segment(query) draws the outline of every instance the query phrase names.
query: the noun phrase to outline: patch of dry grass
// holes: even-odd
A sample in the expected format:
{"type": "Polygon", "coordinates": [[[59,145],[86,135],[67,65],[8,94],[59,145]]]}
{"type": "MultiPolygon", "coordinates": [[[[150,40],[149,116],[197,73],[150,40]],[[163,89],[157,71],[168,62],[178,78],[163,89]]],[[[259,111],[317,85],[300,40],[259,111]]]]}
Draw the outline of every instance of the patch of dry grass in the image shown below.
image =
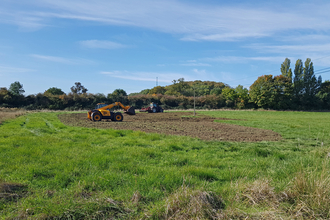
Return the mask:
{"type": "Polygon", "coordinates": [[[139,191],[136,191],[133,195],[131,199],[131,202],[136,205],[140,202],[143,198],[139,191]]]}
{"type": "Polygon", "coordinates": [[[224,204],[220,196],[214,193],[200,190],[194,190],[186,186],[182,186],[179,190],[169,196],[166,201],[165,208],[161,211],[156,213],[159,215],[152,218],[161,219],[173,220],[180,219],[218,219],[223,217],[221,212],[224,208],[224,204]]]}
{"type": "Polygon", "coordinates": [[[239,197],[244,201],[248,202],[249,205],[258,205],[262,204],[273,207],[277,207],[279,203],[279,199],[275,192],[274,191],[274,187],[271,186],[271,180],[265,178],[263,179],[259,179],[255,181],[252,183],[246,185],[245,188],[239,197]]]}
{"type": "Polygon", "coordinates": [[[272,179],[263,178],[262,179],[258,179],[253,182],[246,182],[246,179],[240,179],[235,183],[231,185],[232,190],[236,192],[231,205],[227,208],[224,212],[225,219],[289,219],[287,215],[279,208],[281,203],[282,202],[287,200],[287,195],[284,193],[276,193],[275,189],[272,185],[272,179]],[[239,209],[239,206],[250,211],[244,211],[239,209]]]}
{"type": "Polygon", "coordinates": [[[321,171],[314,170],[310,171],[306,170],[306,168],[297,173],[284,190],[280,192],[276,192],[273,187],[274,183],[271,179],[258,179],[251,183],[248,183],[243,180],[238,181],[232,185],[232,189],[236,192],[235,200],[236,204],[229,207],[223,212],[226,217],[230,219],[252,218],[263,219],[330,219],[330,171],[327,165],[330,162],[326,159],[323,164],[323,167],[321,171]],[[256,213],[248,212],[248,214],[241,210],[237,209],[237,203],[238,203],[247,209],[251,208],[256,210],[256,213]]]}
{"type": "Polygon", "coordinates": [[[13,108],[0,108],[0,124],[6,120],[15,118],[19,116],[23,115],[27,112],[25,110],[13,108]]]}
{"type": "Polygon", "coordinates": [[[302,170],[296,174],[296,176],[293,180],[288,189],[289,195],[294,204],[289,210],[291,214],[295,217],[310,218],[319,218],[330,219],[330,174],[329,170],[325,164],[330,162],[326,159],[323,165],[322,172],[317,172],[316,170],[310,171],[302,170]]]}

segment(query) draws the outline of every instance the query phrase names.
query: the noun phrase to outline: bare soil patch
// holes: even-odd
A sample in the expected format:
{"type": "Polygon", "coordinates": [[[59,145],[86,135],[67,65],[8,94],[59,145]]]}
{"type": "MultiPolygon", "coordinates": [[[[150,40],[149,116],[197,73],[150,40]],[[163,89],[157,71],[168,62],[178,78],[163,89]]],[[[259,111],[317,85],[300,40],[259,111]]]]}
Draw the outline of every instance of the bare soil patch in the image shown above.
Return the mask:
{"type": "Polygon", "coordinates": [[[157,113],[153,114],[147,113],[139,113],[135,115],[124,115],[124,120],[121,122],[113,122],[109,120],[103,120],[100,122],[96,122],[90,121],[87,117],[87,113],[60,114],[59,117],[62,123],[72,126],[78,126],[94,128],[126,130],[137,130],[150,133],[160,133],[160,134],[188,136],[199,138],[203,140],[231,141],[244,142],[273,141],[277,141],[282,139],[281,135],[273,131],[235,125],[213,122],[218,119],[223,120],[236,120],[232,119],[216,118],[198,114],[197,117],[190,117],[193,113],[181,112],[168,112],[166,113],[157,113]]]}

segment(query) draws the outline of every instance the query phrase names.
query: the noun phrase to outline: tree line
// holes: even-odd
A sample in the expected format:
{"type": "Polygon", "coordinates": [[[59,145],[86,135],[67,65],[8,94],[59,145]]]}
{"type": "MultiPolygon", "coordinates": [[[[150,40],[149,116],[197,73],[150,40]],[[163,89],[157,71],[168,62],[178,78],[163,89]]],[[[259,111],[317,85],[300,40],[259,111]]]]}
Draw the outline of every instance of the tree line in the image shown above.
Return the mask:
{"type": "Polygon", "coordinates": [[[30,110],[38,109],[69,110],[90,109],[94,108],[97,103],[111,103],[119,101],[126,105],[131,105],[138,109],[149,104],[151,102],[156,102],[166,109],[188,109],[193,108],[195,101],[196,109],[236,108],[238,109],[257,108],[283,110],[313,110],[330,109],[330,81],[323,82],[320,75],[317,79],[314,73],[313,63],[309,58],[303,63],[301,59],[297,59],[293,72],[290,66],[290,61],[287,57],[281,65],[281,74],[277,76],[269,75],[265,75],[258,77],[256,81],[251,85],[249,90],[240,85],[234,88],[222,82],[202,81],[186,81],[182,78],[173,81],[171,85],[165,86],[159,86],[149,89],[145,89],[137,93],[132,93],[128,95],[124,89],[115,89],[113,92],[106,95],[101,93],[87,93],[88,89],[78,82],[70,88],[71,92],[67,94],[63,92],[60,88],[52,87],[44,92],[33,95],[23,96],[24,92],[23,85],[19,82],[15,82],[10,85],[8,89],[5,87],[0,88],[0,107],[15,107],[24,108],[30,110]]]}
{"type": "Polygon", "coordinates": [[[313,63],[309,57],[306,60],[304,64],[300,58],[296,61],[293,73],[290,67],[290,61],[287,57],[281,65],[281,75],[277,76],[268,75],[260,76],[250,87],[249,95],[250,101],[259,108],[280,109],[291,109],[304,110],[315,109],[313,110],[322,109],[330,109],[330,81],[322,82],[322,77],[320,76],[316,79],[313,63]]]}

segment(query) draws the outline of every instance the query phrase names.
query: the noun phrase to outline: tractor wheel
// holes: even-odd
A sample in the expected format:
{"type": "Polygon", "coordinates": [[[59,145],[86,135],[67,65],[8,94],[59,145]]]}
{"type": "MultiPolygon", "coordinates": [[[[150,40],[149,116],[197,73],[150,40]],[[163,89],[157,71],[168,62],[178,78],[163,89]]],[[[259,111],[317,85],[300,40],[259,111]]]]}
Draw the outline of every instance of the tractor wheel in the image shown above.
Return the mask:
{"type": "Polygon", "coordinates": [[[123,116],[120,112],[117,112],[116,114],[115,112],[114,119],[115,117],[115,121],[123,121],[123,116]]]}
{"type": "Polygon", "coordinates": [[[154,107],[152,110],[153,113],[156,113],[157,111],[156,107],[155,109],[154,107]]]}
{"type": "Polygon", "coordinates": [[[160,111],[162,114],[164,110],[161,108],[160,111]]]}
{"type": "Polygon", "coordinates": [[[93,112],[91,116],[93,121],[101,121],[102,119],[102,115],[98,112],[93,112]]]}

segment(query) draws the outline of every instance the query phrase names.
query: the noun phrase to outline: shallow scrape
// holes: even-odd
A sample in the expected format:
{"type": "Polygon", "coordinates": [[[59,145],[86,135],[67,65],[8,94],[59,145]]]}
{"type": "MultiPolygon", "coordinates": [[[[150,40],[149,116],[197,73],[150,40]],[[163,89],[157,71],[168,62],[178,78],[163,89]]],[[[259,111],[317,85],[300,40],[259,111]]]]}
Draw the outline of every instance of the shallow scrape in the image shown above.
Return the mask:
{"type": "Polygon", "coordinates": [[[27,192],[27,186],[18,183],[14,183],[4,182],[0,181],[0,202],[3,201],[15,201],[18,199],[22,198],[27,192]]]}
{"type": "Polygon", "coordinates": [[[137,130],[149,133],[158,133],[162,134],[188,136],[198,138],[204,140],[231,141],[242,142],[274,141],[277,141],[282,139],[281,135],[273,131],[222,123],[214,122],[216,120],[222,120],[224,119],[206,116],[198,114],[197,117],[190,117],[193,113],[185,112],[168,112],[166,113],[141,113],[134,115],[124,115],[124,120],[121,122],[115,122],[108,120],[103,120],[100,122],[94,122],[89,120],[86,113],[60,114],[59,118],[64,124],[72,126],[80,126],[93,128],[127,130],[137,130]]]}

